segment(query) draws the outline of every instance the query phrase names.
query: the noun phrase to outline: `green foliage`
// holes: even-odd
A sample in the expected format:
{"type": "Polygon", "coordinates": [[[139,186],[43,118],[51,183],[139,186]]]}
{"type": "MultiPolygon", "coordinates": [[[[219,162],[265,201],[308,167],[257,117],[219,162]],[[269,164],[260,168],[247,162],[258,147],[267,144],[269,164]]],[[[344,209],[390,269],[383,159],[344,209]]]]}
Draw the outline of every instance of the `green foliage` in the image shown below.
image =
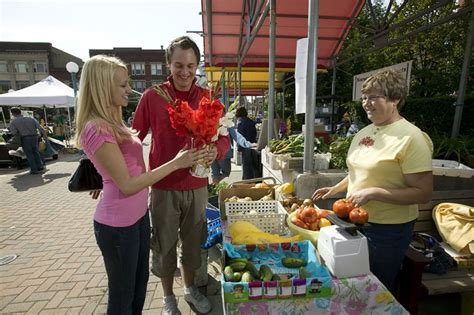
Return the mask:
{"type": "MultiPolygon", "coordinates": [[[[356,21],[355,27],[351,31],[344,44],[339,60],[343,60],[358,54],[363,55],[338,67],[336,92],[347,100],[351,99],[352,91],[352,77],[357,74],[413,59],[411,78],[410,95],[415,97],[438,96],[450,95],[458,89],[463,57],[467,36],[469,13],[403,40],[395,44],[371,53],[365,53],[368,49],[374,46],[374,42],[362,42],[373,35],[369,30],[384,26],[373,25],[368,8],[365,5],[356,21]]],[[[454,2],[443,5],[432,13],[423,15],[400,28],[389,32],[386,40],[394,40],[404,35],[428,24],[443,18],[456,11],[456,6],[454,2]]],[[[408,1],[405,6],[391,24],[397,24],[432,5],[435,1],[429,0],[421,0],[417,1],[408,1]]],[[[385,11],[383,2],[378,0],[375,4],[375,14],[379,22],[384,21],[383,16],[385,11]]],[[[400,6],[395,2],[388,16],[389,19],[400,6]]],[[[467,95],[474,93],[473,84],[468,84],[467,95]]],[[[474,65],[472,61],[469,73],[474,73],[474,65]]]]}
{"type": "Polygon", "coordinates": [[[227,188],[230,185],[224,181],[222,181],[217,184],[209,184],[208,187],[208,195],[210,196],[214,196],[219,194],[220,190],[227,188]]]}
{"type": "Polygon", "coordinates": [[[348,137],[339,137],[334,140],[330,145],[329,150],[332,156],[330,162],[330,167],[336,169],[347,169],[346,160],[348,151],[353,138],[353,136],[348,137]]]}
{"type": "MultiPolygon", "coordinates": [[[[454,105],[456,102],[456,97],[437,97],[435,98],[408,98],[405,105],[401,110],[401,115],[424,131],[428,133],[430,136],[436,134],[443,134],[450,135],[452,130],[454,115],[456,108],[454,105]]],[[[469,137],[474,137],[474,97],[469,97],[465,99],[463,110],[462,119],[460,127],[460,134],[469,137]]]]}
{"type": "Polygon", "coordinates": [[[474,138],[465,136],[461,136],[454,139],[445,134],[434,133],[431,137],[434,147],[433,158],[437,159],[454,160],[464,164],[471,164],[471,158],[470,156],[474,155],[474,138]]]}

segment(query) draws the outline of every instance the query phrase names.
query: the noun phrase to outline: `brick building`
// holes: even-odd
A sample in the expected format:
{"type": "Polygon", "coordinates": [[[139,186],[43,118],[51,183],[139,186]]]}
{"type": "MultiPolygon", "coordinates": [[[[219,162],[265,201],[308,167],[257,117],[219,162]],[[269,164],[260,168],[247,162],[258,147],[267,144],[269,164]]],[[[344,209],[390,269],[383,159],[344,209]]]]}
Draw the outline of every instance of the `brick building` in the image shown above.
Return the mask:
{"type": "Polygon", "coordinates": [[[126,63],[130,74],[132,89],[141,92],[154,84],[159,84],[166,80],[168,73],[166,66],[165,51],[161,45],[161,49],[146,49],[130,47],[131,48],[96,49],[89,50],[90,57],[101,54],[116,56],[126,63]]]}
{"type": "Polygon", "coordinates": [[[0,94],[8,92],[9,89],[18,90],[34,84],[50,75],[72,87],[71,77],[69,73],[66,69],[66,64],[70,61],[76,62],[81,70],[83,63],[81,59],[54,47],[49,43],[23,42],[0,42],[0,94]]]}

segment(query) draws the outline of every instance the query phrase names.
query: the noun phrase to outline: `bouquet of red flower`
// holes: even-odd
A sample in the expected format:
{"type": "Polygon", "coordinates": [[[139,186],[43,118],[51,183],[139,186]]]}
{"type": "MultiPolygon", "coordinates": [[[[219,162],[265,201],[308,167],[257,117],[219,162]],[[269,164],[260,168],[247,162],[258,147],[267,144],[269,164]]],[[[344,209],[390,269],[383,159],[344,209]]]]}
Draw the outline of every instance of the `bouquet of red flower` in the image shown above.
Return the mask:
{"type": "MultiPolygon", "coordinates": [[[[213,99],[211,95],[216,95],[215,91],[208,97],[205,95],[202,97],[196,110],[192,109],[188,103],[179,99],[173,99],[167,91],[158,86],[153,87],[157,93],[167,101],[168,106],[167,110],[169,114],[171,125],[176,131],[176,135],[181,137],[188,136],[192,138],[194,147],[201,148],[210,144],[218,138],[219,122],[224,110],[223,104],[217,99],[213,99]]],[[[193,175],[200,177],[207,177],[207,175],[194,174],[201,165],[197,164],[193,169],[193,175]]],[[[202,165],[207,172],[209,165],[203,161],[202,165]]]]}

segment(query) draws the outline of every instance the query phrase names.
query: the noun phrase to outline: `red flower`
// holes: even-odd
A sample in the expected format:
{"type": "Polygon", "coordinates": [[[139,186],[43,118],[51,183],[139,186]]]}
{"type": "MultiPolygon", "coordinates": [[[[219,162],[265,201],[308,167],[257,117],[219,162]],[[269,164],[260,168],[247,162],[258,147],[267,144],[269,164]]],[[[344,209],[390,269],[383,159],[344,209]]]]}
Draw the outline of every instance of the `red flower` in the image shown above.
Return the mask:
{"type": "Polygon", "coordinates": [[[199,148],[204,145],[211,143],[212,139],[217,133],[219,126],[219,121],[223,114],[224,106],[218,99],[211,100],[205,95],[202,97],[196,110],[192,109],[187,102],[179,100],[172,100],[167,92],[158,87],[155,88],[156,92],[168,101],[168,110],[171,126],[175,129],[178,136],[191,136],[194,140],[194,145],[199,148]]]}

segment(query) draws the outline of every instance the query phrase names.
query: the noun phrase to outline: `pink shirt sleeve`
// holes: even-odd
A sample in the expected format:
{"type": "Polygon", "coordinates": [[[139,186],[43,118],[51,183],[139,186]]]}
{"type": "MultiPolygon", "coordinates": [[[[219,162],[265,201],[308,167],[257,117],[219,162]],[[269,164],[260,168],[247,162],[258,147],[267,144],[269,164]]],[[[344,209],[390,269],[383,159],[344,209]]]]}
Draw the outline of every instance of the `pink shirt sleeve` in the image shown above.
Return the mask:
{"type": "Polygon", "coordinates": [[[98,127],[96,123],[89,122],[86,126],[83,133],[82,141],[82,145],[86,152],[94,155],[99,148],[106,142],[117,144],[117,142],[112,132],[109,128],[101,128],[100,133],[98,127]]]}

